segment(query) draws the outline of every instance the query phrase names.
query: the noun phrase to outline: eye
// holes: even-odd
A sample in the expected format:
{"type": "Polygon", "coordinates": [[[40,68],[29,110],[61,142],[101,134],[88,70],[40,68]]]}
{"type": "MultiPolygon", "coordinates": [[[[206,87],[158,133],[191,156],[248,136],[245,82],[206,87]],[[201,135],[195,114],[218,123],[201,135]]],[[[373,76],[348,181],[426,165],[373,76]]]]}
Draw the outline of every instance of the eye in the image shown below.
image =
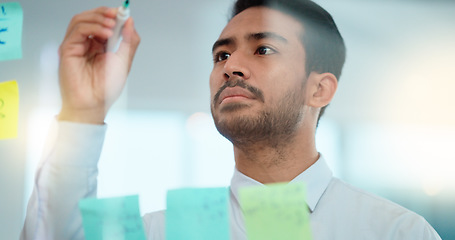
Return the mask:
{"type": "Polygon", "coordinates": [[[226,60],[230,57],[230,54],[226,52],[218,52],[216,55],[215,53],[214,60],[215,63],[220,62],[226,60]]]}
{"type": "Polygon", "coordinates": [[[267,55],[275,53],[275,49],[274,51],[273,49],[269,47],[262,46],[260,47],[256,50],[255,54],[262,55],[267,55]]]}

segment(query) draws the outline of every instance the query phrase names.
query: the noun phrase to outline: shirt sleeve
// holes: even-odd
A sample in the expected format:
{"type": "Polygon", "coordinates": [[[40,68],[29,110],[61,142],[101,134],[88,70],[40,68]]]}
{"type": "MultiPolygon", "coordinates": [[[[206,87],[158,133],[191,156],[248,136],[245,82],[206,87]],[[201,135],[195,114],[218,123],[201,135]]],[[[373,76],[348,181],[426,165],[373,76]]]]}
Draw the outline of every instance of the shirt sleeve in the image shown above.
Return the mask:
{"type": "Polygon", "coordinates": [[[24,240],[37,239],[84,239],[81,217],[78,206],[79,199],[90,197],[96,197],[97,188],[98,162],[101,152],[107,125],[99,125],[83,124],[59,121],[54,124],[48,138],[42,159],[37,169],[34,181],[34,188],[28,204],[25,221],[20,239],[24,240]]]}
{"type": "Polygon", "coordinates": [[[441,240],[441,238],[432,226],[421,216],[413,212],[410,211],[403,215],[400,222],[399,220],[394,227],[395,227],[394,237],[389,238],[391,239],[402,240],[406,239],[407,240],[441,240]]]}
{"type": "Polygon", "coordinates": [[[422,236],[422,239],[427,240],[442,240],[441,238],[434,228],[426,221],[425,220],[425,225],[422,236]]]}

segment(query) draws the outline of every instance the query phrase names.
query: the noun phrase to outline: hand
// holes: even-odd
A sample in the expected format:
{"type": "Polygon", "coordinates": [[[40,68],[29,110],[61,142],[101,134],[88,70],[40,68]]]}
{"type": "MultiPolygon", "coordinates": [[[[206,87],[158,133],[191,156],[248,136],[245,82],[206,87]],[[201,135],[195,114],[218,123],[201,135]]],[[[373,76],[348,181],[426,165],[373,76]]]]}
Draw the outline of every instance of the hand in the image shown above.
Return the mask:
{"type": "Polygon", "coordinates": [[[62,108],[59,115],[59,120],[98,124],[103,124],[108,110],[120,95],[126,81],[135,53],[140,41],[140,37],[135,30],[132,18],[126,20],[122,33],[123,39],[117,52],[105,52],[106,41],[113,33],[117,9],[101,7],[75,15],[69,25],[65,36],[59,50],[60,61],[59,70],[60,87],[62,98],[62,108]]]}

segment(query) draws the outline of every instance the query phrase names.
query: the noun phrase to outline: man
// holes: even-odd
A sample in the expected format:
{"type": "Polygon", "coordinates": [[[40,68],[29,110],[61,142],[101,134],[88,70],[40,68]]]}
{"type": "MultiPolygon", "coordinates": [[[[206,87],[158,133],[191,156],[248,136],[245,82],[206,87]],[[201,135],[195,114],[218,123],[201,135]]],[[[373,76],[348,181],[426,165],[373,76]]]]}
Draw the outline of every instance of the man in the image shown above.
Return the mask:
{"type": "MultiPolygon", "coordinates": [[[[246,239],[243,217],[238,201],[238,191],[240,187],[278,182],[306,182],[308,191],[307,206],[301,206],[309,209],[313,239],[440,239],[432,227],[420,216],[386,200],[368,194],[334,178],[323,157],[316,150],[314,138],[318,119],[335,94],[345,55],[343,40],[330,14],[311,1],[290,1],[286,0],[260,1],[238,0],[235,5],[233,17],[226,26],[213,46],[214,67],[210,77],[211,109],[216,126],[220,133],[233,143],[236,168],[231,182],[230,209],[232,239],[246,239]]],[[[97,163],[100,153],[105,131],[104,119],[109,108],[120,94],[140,40],[130,19],[126,22],[123,32],[124,39],[117,53],[105,53],[104,48],[106,39],[111,35],[115,9],[99,8],[76,15],[72,20],[60,49],[60,81],[63,104],[58,119],[58,132],[55,142],[37,172],[36,187],[30,201],[22,239],[83,239],[83,233],[77,205],[79,199],[96,195],[97,163]]],[[[148,239],[164,239],[164,211],[144,215],[144,223],[148,239]]]]}

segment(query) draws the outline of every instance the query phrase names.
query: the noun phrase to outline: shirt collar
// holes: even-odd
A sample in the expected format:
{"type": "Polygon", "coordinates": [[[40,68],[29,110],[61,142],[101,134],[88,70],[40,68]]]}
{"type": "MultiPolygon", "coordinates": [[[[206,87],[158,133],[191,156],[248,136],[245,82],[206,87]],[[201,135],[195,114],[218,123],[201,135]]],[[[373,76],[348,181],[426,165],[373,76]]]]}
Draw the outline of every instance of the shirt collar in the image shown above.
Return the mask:
{"type": "MultiPolygon", "coordinates": [[[[322,195],[328,186],[331,180],[333,175],[325,160],[321,154],[320,158],[311,166],[292,180],[290,182],[303,182],[306,184],[307,192],[306,196],[307,196],[306,202],[311,212],[313,212],[316,206],[322,195]]],[[[239,171],[235,168],[233,176],[231,180],[231,191],[238,202],[238,194],[240,188],[250,186],[257,186],[263,184],[245,175],[239,171]]]]}

